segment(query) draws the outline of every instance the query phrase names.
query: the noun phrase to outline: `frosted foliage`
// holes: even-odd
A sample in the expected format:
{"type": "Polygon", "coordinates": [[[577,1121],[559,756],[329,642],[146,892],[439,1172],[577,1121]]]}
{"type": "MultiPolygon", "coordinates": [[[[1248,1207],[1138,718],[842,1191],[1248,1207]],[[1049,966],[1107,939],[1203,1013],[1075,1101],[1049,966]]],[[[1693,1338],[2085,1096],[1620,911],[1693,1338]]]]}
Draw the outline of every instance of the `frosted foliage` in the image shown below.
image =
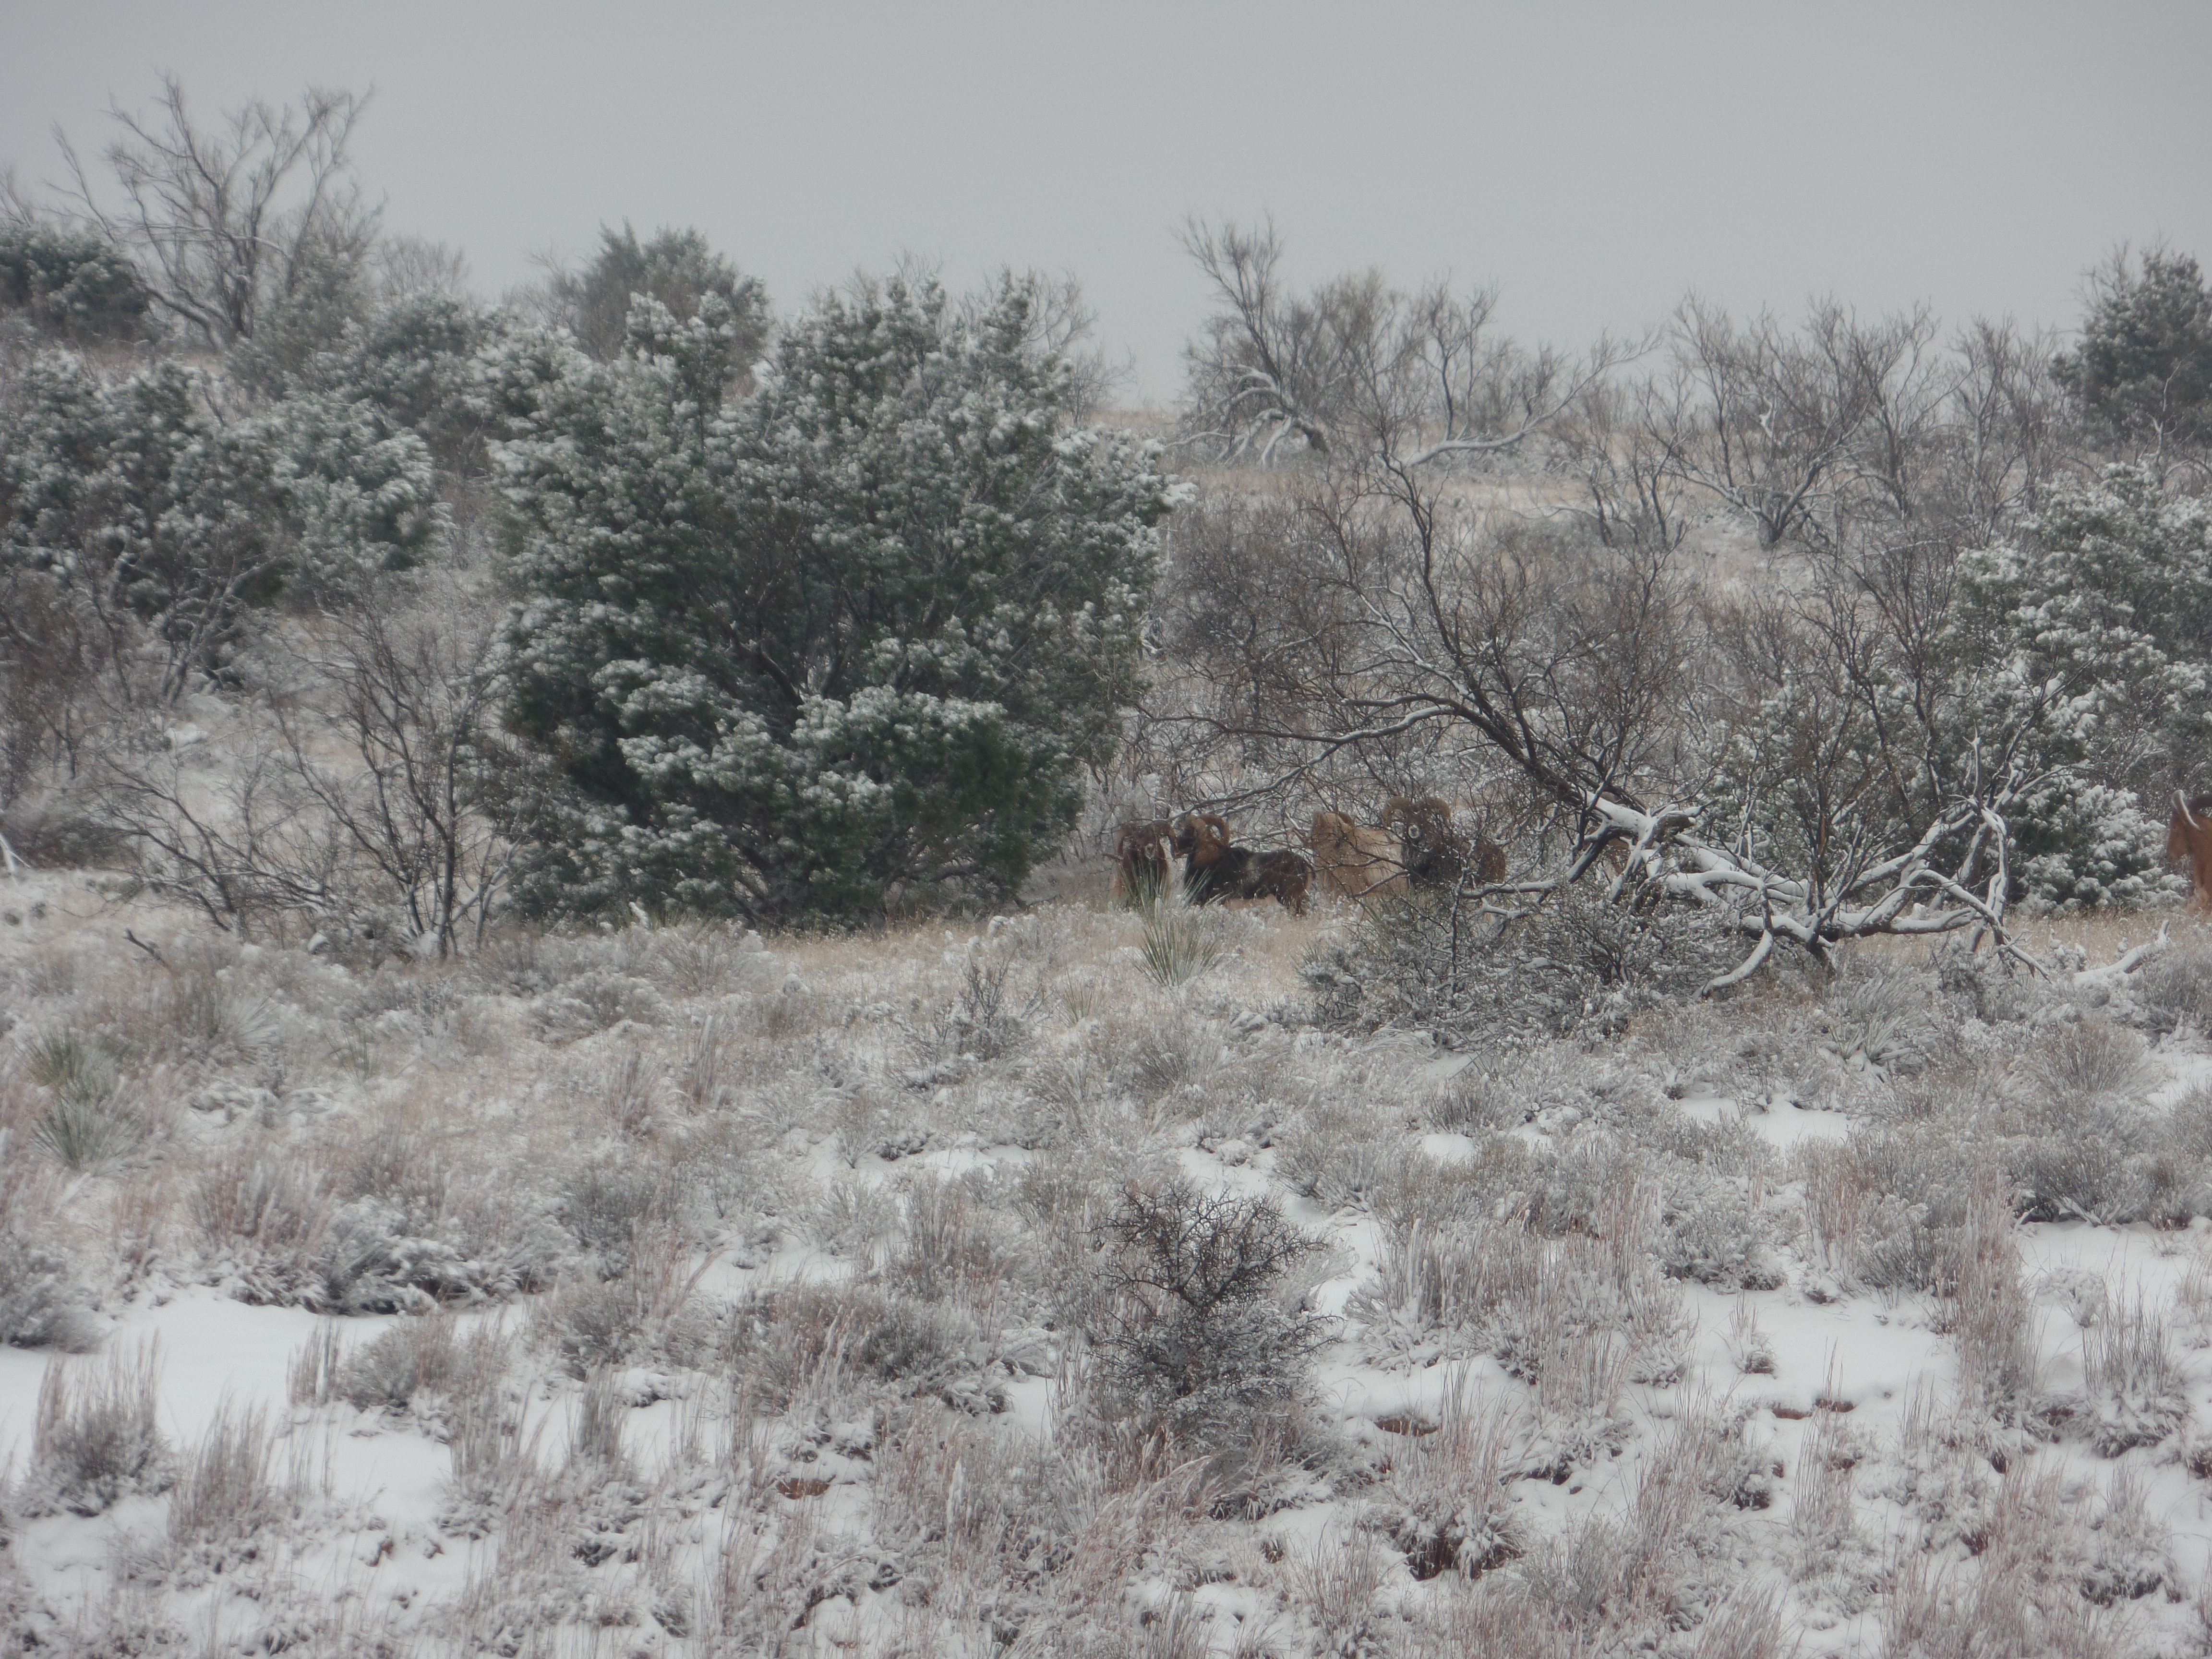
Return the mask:
{"type": "Polygon", "coordinates": [[[1953,638],[1975,670],[1970,700],[1984,731],[2027,727],[2048,760],[2069,768],[2030,793],[2013,816],[2023,874],[2035,896],[2053,903],[2078,904],[2140,897],[2156,888],[2163,849],[2142,801],[2149,794],[2162,820],[2172,779],[2198,762],[2212,733],[2212,520],[2201,501],[2170,496],[2148,469],[2112,466],[2094,484],[2058,489],[2019,538],[1962,556],[1953,638]]]}
{"type": "Polygon", "coordinates": [[[896,283],[823,301],[787,328],[749,401],[726,402],[737,324],[711,295],[687,324],[647,298],[633,307],[628,351],[604,366],[564,348],[501,362],[528,421],[498,452],[514,514],[514,569],[526,594],[507,622],[505,670],[515,726],[568,758],[533,894],[540,902],[586,909],[625,902],[770,916],[880,907],[890,891],[946,884],[994,894],[1018,885],[1040,842],[1073,822],[1076,767],[1110,753],[1117,697],[1133,680],[1138,623],[1158,555],[1153,526],[1176,496],[1147,447],[1097,432],[1057,429],[1065,369],[1026,350],[1029,290],[1012,283],[971,319],[955,316],[940,292],[896,283]]]}

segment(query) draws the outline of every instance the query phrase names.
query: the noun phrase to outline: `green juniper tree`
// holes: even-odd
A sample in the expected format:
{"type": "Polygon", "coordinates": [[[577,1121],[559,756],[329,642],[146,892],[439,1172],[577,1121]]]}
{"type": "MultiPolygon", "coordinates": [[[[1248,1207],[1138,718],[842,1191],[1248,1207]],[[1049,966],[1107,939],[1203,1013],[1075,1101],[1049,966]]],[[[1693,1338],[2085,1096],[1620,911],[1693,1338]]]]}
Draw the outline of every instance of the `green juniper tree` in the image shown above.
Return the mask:
{"type": "Polygon", "coordinates": [[[2196,258],[2153,246],[2136,260],[2122,252],[2090,275],[2091,306],[2076,349],[2059,360],[2057,369],[2094,422],[2115,437],[2160,448],[2172,442],[2193,446],[2212,441],[2212,301],[2196,258]]]}
{"type": "Polygon", "coordinates": [[[647,296],[632,307],[628,347],[605,365],[573,349],[512,342],[488,363],[487,381],[516,433],[500,449],[510,512],[512,575],[523,593],[507,623],[504,670],[511,726],[550,757],[560,780],[533,807],[540,857],[526,893],[541,907],[585,909],[628,903],[780,919],[851,916],[929,890],[994,897],[1013,893],[1044,846],[1073,823],[1079,768],[1108,756],[1137,665],[1140,612],[1155,576],[1158,523],[1177,497],[1150,447],[1098,431],[1060,429],[1065,364],[1030,347],[1030,288],[1008,281],[988,304],[960,313],[935,286],[895,281],[821,301],[781,337],[755,396],[727,401],[745,321],[711,295],[688,323],[647,296]]]}

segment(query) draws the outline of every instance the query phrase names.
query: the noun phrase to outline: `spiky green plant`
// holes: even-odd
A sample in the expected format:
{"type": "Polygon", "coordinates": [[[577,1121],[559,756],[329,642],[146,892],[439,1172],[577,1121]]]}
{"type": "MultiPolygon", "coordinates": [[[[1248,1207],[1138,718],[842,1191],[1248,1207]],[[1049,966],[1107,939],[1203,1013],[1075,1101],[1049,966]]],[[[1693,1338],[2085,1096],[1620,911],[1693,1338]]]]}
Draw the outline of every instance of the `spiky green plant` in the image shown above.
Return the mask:
{"type": "Polygon", "coordinates": [[[33,1139],[73,1173],[82,1174],[103,1170],[136,1149],[143,1133],[138,1113],[119,1099],[119,1054],[114,1043],[65,1029],[35,1036],[24,1046],[25,1069],[32,1079],[52,1093],[54,1103],[33,1128],[33,1139]]]}
{"type": "Polygon", "coordinates": [[[1215,920],[1197,910],[1157,902],[1145,909],[1142,954],[1146,969],[1163,988],[1173,989],[1197,977],[1219,961],[1226,951],[1215,920]]]}

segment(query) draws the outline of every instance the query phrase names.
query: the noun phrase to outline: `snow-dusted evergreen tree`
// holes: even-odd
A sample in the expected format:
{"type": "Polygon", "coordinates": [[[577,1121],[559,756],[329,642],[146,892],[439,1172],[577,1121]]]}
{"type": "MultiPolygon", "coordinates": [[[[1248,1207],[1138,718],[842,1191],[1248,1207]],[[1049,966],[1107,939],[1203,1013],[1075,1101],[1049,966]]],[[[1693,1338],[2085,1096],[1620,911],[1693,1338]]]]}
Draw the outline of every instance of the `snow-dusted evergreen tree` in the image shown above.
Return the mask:
{"type": "Polygon", "coordinates": [[[173,697],[234,643],[245,617],[297,579],[347,582],[368,569],[396,568],[419,556],[442,523],[428,451],[419,436],[382,418],[374,404],[325,393],[282,402],[253,414],[228,416],[205,372],[166,358],[112,386],[74,355],[48,352],[32,362],[0,422],[0,563],[51,573],[102,616],[146,622],[168,649],[163,692],[173,697]]]}
{"type": "Polygon", "coordinates": [[[624,902],[766,917],[854,915],[917,888],[1005,895],[1074,818],[1079,767],[1105,759],[1137,667],[1139,612],[1155,575],[1158,524],[1176,496],[1151,446],[1100,432],[1059,430],[1065,365],[1026,349],[1031,293],[1018,282],[965,317],[935,287],[894,282],[823,301],[782,336],[752,398],[726,404],[744,322],[711,295],[688,324],[646,297],[632,309],[629,347],[605,366],[575,350],[510,345],[488,366],[492,395],[520,416],[503,449],[519,604],[506,635],[511,722],[559,762],[559,821],[541,823],[537,902],[585,908],[624,902]]]}
{"type": "Polygon", "coordinates": [[[2092,421],[2114,437],[2160,448],[2170,443],[2200,444],[2212,439],[2212,299],[2196,258],[2154,245],[2135,260],[2124,251],[2090,274],[2092,304],[2076,347],[2055,366],[2092,421]]]}
{"type": "Polygon", "coordinates": [[[2036,896],[2055,902],[2093,902],[2150,891],[2163,859],[2160,835],[2172,791],[2201,787],[2212,750],[2212,517],[2199,501],[2168,496],[2148,469],[2110,467],[2095,483],[2059,489],[2017,538],[1964,556],[1959,568],[1953,634],[1966,676],[1960,724],[1990,734],[2025,725],[2045,775],[2012,817],[2025,879],[2036,896]]]}
{"type": "Polygon", "coordinates": [[[26,219],[0,222],[0,313],[21,312],[42,331],[53,337],[80,343],[134,337],[145,331],[150,298],[127,252],[101,235],[26,219]]]}

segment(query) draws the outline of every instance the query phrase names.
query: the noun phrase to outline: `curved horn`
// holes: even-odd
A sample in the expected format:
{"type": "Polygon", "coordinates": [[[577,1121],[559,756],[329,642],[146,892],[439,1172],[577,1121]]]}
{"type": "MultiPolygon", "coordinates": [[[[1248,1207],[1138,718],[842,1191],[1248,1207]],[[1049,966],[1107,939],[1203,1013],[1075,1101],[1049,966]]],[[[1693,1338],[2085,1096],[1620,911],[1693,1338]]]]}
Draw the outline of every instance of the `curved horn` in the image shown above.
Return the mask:
{"type": "Polygon", "coordinates": [[[2177,790],[2176,794],[2177,808],[2191,829],[2198,829],[2202,827],[2191,811],[2189,804],[2183,792],[2177,790]]]}

